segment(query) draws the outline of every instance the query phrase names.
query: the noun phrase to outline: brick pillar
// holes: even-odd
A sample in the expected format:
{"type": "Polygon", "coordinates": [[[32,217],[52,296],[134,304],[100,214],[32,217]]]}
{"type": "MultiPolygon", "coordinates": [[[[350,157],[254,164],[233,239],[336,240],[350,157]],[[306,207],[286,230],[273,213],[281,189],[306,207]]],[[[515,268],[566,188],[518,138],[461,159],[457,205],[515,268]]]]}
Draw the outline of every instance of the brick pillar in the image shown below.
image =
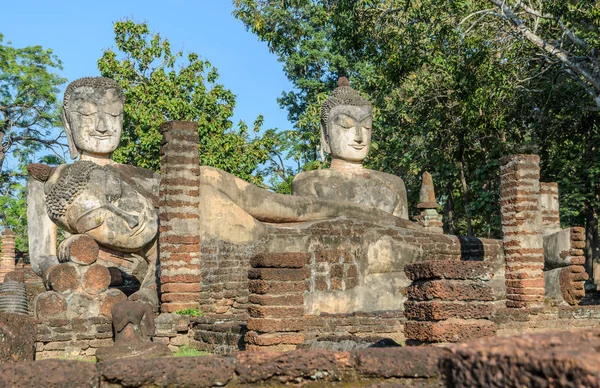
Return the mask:
{"type": "Polygon", "coordinates": [[[15,270],[15,234],[9,229],[4,229],[2,236],[2,248],[0,256],[0,283],[4,282],[4,277],[6,274],[15,270]]]}
{"type": "Polygon", "coordinates": [[[500,163],[501,185],[501,191],[500,195],[504,249],[506,265],[507,307],[520,308],[541,307],[545,295],[543,238],[542,229],[542,215],[540,207],[540,178],[539,155],[513,155],[501,159],[500,163]]]}
{"type": "Polygon", "coordinates": [[[251,260],[252,267],[249,272],[249,285],[250,291],[248,312],[250,317],[247,324],[248,331],[245,336],[247,350],[267,349],[272,350],[286,350],[295,349],[297,345],[304,341],[304,300],[303,293],[307,288],[309,273],[308,265],[310,258],[310,254],[304,253],[268,253],[255,256],[251,260]]]}
{"type": "Polygon", "coordinates": [[[408,278],[413,281],[406,291],[408,300],[406,301],[404,314],[407,320],[403,329],[408,345],[415,345],[435,343],[460,342],[469,339],[495,335],[496,329],[495,323],[490,320],[495,310],[494,304],[495,296],[493,290],[487,282],[493,277],[494,269],[492,264],[483,262],[446,260],[441,262],[436,260],[405,265],[404,270],[408,278]]]}
{"type": "Polygon", "coordinates": [[[200,165],[198,153],[198,126],[194,122],[172,121],[163,124],[160,129],[163,136],[161,151],[161,164],[160,203],[159,218],[160,222],[159,249],[161,305],[162,312],[171,312],[182,309],[199,307],[200,275],[200,244],[199,229],[200,225],[199,204],[200,165]]]}
{"type": "Polygon", "coordinates": [[[559,208],[559,197],[558,184],[554,182],[540,182],[540,204],[542,215],[543,234],[550,234],[561,230],[559,208]]]}

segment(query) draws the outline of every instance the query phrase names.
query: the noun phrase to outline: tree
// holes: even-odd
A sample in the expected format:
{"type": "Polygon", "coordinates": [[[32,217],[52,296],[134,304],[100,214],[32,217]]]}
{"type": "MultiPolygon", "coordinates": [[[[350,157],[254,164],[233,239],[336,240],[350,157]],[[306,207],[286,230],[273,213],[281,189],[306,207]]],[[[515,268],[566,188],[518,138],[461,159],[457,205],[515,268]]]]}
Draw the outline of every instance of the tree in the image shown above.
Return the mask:
{"type": "MultiPolygon", "coordinates": [[[[580,134],[569,149],[572,153],[585,149],[585,139],[593,141],[596,113],[588,109],[595,101],[579,86],[581,82],[545,55],[505,21],[501,14],[489,8],[489,0],[457,0],[442,2],[430,0],[301,0],[278,2],[259,0],[236,0],[235,16],[269,46],[282,62],[295,90],[284,94],[279,103],[289,111],[308,161],[315,155],[319,103],[333,87],[338,75],[350,76],[353,86],[368,95],[374,105],[376,121],[369,166],[401,176],[407,184],[411,203],[416,203],[420,174],[427,169],[433,174],[444,208],[446,232],[500,237],[498,158],[513,152],[538,152],[542,154],[544,179],[562,181],[563,213],[570,214],[569,219],[581,219],[580,212],[586,200],[592,200],[582,192],[592,181],[587,173],[595,148],[588,147],[588,156],[570,159],[560,146],[575,128],[580,134]],[[582,188],[575,196],[566,191],[574,187],[582,188]],[[565,176],[564,171],[577,172],[565,176]]],[[[582,25],[590,24],[589,32],[597,28],[596,22],[569,13],[570,23],[582,25]]],[[[543,2],[558,7],[559,2],[543,2]]]]}
{"type": "Polygon", "coordinates": [[[52,129],[59,125],[60,119],[57,96],[60,86],[66,81],[51,70],[56,69],[62,69],[61,61],[53,54],[51,49],[44,49],[40,46],[30,46],[23,48],[13,48],[10,42],[2,44],[4,35],[0,34],[0,169],[4,173],[4,183],[8,179],[3,169],[6,156],[12,151],[19,150],[15,155],[21,163],[34,152],[44,149],[61,152],[57,154],[62,156],[62,149],[67,146],[62,139],[59,131],[52,133],[52,129]]]}
{"type": "MultiPolygon", "coordinates": [[[[121,144],[114,154],[116,161],[156,170],[159,168],[161,135],[158,130],[161,123],[170,120],[185,120],[198,122],[200,139],[199,152],[201,164],[213,166],[225,170],[253,183],[262,184],[263,175],[260,169],[261,164],[267,161],[274,142],[271,130],[265,136],[250,138],[248,126],[242,121],[234,130],[231,119],[235,105],[235,95],[218,82],[218,70],[195,53],[172,52],[169,40],[150,32],[147,24],[126,20],[114,23],[116,47],[118,51],[106,50],[97,63],[102,76],[113,78],[123,87],[125,98],[124,129],[121,144]]],[[[258,115],[253,124],[252,133],[257,134],[263,123],[263,117],[258,115]]]]}
{"type": "Polygon", "coordinates": [[[506,20],[513,26],[515,31],[539,49],[545,60],[559,66],[574,80],[579,83],[592,98],[597,108],[600,108],[600,54],[598,50],[600,43],[600,4],[596,1],[585,0],[573,1],[556,0],[539,2],[535,5],[521,1],[488,0],[499,11],[483,10],[476,13],[481,14],[490,13],[506,20]]]}
{"type": "Polygon", "coordinates": [[[53,53],[51,49],[45,49],[40,46],[30,46],[23,48],[14,48],[9,41],[3,45],[3,34],[0,35],[0,206],[4,210],[0,215],[0,224],[5,227],[10,227],[16,234],[16,249],[23,252],[27,250],[26,196],[23,181],[26,175],[24,171],[24,166],[32,161],[33,154],[50,151],[50,155],[45,155],[42,159],[46,162],[55,164],[63,160],[64,151],[66,147],[61,131],[52,130],[60,124],[60,118],[57,94],[65,79],[54,72],[63,68],[61,62],[53,53]],[[16,161],[16,168],[7,169],[5,165],[6,157],[12,154],[16,161]]]}

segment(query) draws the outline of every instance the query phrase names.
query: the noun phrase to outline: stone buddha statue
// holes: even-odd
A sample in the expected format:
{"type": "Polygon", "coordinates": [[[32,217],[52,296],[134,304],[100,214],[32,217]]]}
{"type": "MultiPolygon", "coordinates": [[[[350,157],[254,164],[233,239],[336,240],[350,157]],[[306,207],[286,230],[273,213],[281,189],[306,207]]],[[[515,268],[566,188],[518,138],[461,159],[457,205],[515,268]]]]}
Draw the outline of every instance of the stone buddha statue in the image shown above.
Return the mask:
{"type": "Polygon", "coordinates": [[[159,175],[146,169],[118,164],[111,160],[112,154],[119,144],[122,132],[124,102],[122,89],[114,80],[100,77],[90,77],[77,80],[68,85],[65,92],[62,117],[72,159],[80,158],[77,162],[52,168],[44,165],[29,165],[30,177],[28,183],[28,230],[30,258],[33,270],[41,277],[44,267],[69,260],[69,246],[74,236],[69,237],[61,243],[57,252],[56,245],[57,225],[70,235],[84,234],[93,237],[107,257],[113,258],[104,265],[120,267],[136,276],[143,287],[155,287],[156,240],[158,229],[158,219],[157,212],[159,175]]]}
{"type": "Polygon", "coordinates": [[[338,80],[338,86],[323,105],[321,115],[321,142],[323,150],[332,156],[331,168],[304,172],[297,175],[293,181],[292,189],[293,195],[316,197],[337,201],[345,201],[371,206],[401,218],[408,219],[407,196],[403,180],[395,175],[363,168],[363,162],[369,152],[372,130],[372,111],[371,104],[360,96],[358,92],[351,88],[347,79],[343,77],[338,80]]]}

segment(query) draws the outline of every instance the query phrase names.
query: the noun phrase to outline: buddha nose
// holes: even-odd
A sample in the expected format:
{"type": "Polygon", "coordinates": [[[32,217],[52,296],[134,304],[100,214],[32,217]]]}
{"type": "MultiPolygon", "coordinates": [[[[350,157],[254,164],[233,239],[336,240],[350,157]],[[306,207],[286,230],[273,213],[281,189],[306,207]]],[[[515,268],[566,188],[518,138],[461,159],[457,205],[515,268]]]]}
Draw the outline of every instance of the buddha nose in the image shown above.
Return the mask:
{"type": "Polygon", "coordinates": [[[364,142],[363,141],[363,134],[362,127],[358,125],[355,128],[355,139],[354,137],[355,142],[360,143],[364,142]]]}

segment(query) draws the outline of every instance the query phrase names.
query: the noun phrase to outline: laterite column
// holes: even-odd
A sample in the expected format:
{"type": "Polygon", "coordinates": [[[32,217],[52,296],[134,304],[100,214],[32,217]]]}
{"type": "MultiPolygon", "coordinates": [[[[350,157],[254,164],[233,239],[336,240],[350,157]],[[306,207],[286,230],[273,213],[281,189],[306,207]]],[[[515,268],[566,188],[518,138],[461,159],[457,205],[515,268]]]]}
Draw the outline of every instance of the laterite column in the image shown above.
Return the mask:
{"type": "Polygon", "coordinates": [[[159,220],[160,224],[159,247],[161,306],[162,312],[170,312],[187,308],[198,308],[201,275],[200,270],[200,246],[199,229],[200,225],[199,200],[200,172],[198,150],[199,137],[197,124],[192,122],[172,121],[163,124],[160,129],[163,136],[163,142],[161,148],[161,171],[159,220]]]}
{"type": "Polygon", "coordinates": [[[520,308],[541,307],[545,295],[543,238],[542,223],[542,215],[540,203],[540,160],[538,155],[512,155],[500,160],[501,190],[500,196],[501,204],[503,238],[506,264],[507,307],[520,308]]]}
{"type": "Polygon", "coordinates": [[[4,277],[6,274],[15,270],[15,233],[8,229],[5,229],[2,234],[2,248],[0,256],[0,283],[4,282],[4,277]]]}

